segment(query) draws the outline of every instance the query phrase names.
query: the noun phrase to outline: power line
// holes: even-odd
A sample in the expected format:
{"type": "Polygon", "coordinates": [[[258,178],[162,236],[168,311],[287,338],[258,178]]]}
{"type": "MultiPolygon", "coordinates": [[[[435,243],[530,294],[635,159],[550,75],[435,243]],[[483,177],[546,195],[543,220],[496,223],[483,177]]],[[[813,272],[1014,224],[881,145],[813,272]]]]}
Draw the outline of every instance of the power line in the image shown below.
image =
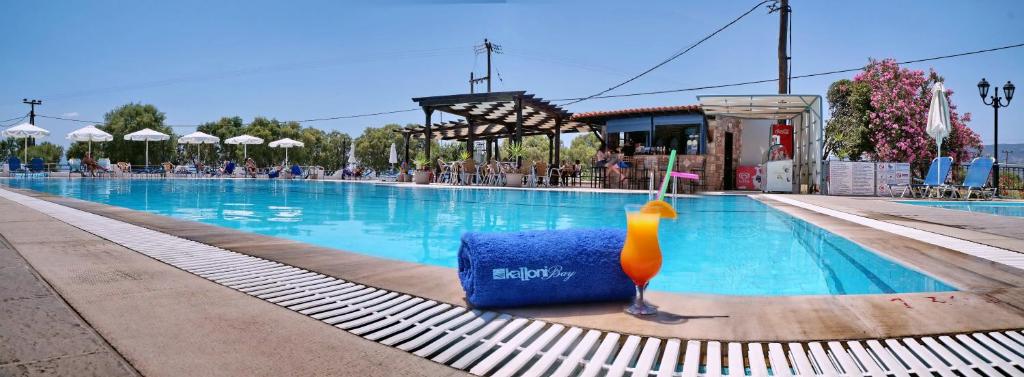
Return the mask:
{"type": "Polygon", "coordinates": [[[28,114],[22,116],[21,117],[8,119],[0,122],[6,122],[14,120],[13,121],[13,122],[0,125],[0,127],[6,127],[14,125],[28,117],[28,114]]]}
{"type": "MultiPolygon", "coordinates": [[[[683,92],[741,86],[774,82],[778,81],[778,78],[766,79],[724,84],[720,84],[686,88],[621,94],[601,96],[555,99],[549,100],[553,102],[574,101],[582,99],[592,99],[615,98],[651,95],[683,92]]],[[[1024,43],[1011,45],[940,56],[896,62],[900,65],[911,64],[952,58],[972,55],[1015,48],[1024,47],[1024,43]]],[[[800,75],[790,77],[790,79],[808,78],[813,77],[860,71],[867,67],[865,66],[800,75]]],[[[567,106],[577,102],[572,102],[564,105],[567,106]]]]}
{"type": "Polygon", "coordinates": [[[698,46],[734,24],[757,9],[764,4],[776,1],[774,0],[764,0],[723,26],[681,51],[676,53],[670,57],[650,68],[622,82],[602,91],[586,97],[571,102],[565,105],[570,105],[600,96],[627,84],[657,69],[690,51],[698,46]]]}
{"type": "Polygon", "coordinates": [[[19,120],[24,118],[27,117],[27,114],[19,116],[4,120],[0,120],[0,123],[5,123],[14,120],[19,120]]]}
{"type": "MultiPolygon", "coordinates": [[[[553,99],[548,101],[554,102],[575,101],[562,106],[567,106],[584,100],[591,99],[617,98],[639,96],[663,94],[713,89],[742,86],[774,82],[778,81],[778,78],[758,80],[675,89],[608,95],[599,95],[584,97],[553,99]]],[[[897,62],[900,65],[947,59],[1023,47],[1024,43],[952,54],[897,62]]],[[[421,111],[420,107],[405,109],[359,114],[289,121],[284,122],[308,123],[322,121],[359,118],[416,111],[421,111]]],[[[859,71],[863,70],[865,66],[843,69],[794,76],[790,79],[807,78],[859,71]]],[[[83,123],[102,124],[104,121],[98,121],[75,119],[37,114],[37,117],[83,123]]],[[[168,127],[181,128],[197,127],[200,125],[168,125],[168,127]]],[[[11,118],[0,123],[17,119],[19,121],[29,116],[25,115],[18,118],[11,118]]]]}

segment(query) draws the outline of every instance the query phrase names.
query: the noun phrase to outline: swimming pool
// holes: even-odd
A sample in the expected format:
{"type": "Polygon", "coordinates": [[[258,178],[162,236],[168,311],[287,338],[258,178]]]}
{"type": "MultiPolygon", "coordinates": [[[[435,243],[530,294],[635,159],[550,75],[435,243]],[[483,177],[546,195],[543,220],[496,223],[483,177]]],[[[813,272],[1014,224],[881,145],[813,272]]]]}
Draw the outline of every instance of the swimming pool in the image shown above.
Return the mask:
{"type": "Polygon", "coordinates": [[[900,201],[899,203],[940,208],[963,211],[984,213],[1003,216],[1024,217],[1024,202],[1000,202],[996,201],[976,202],[942,201],[900,201]]]}
{"type": "MultiPolygon", "coordinates": [[[[556,191],[442,188],[314,181],[166,179],[122,180],[93,179],[8,179],[2,184],[97,202],[392,259],[456,268],[460,235],[467,230],[504,231],[608,227],[625,227],[624,204],[646,202],[646,195],[556,191]]],[[[952,291],[953,287],[873,253],[848,240],[744,196],[709,196],[678,200],[679,220],[662,222],[660,232],[664,262],[661,273],[651,282],[651,289],[674,292],[743,295],[823,295],[952,291]]]]}

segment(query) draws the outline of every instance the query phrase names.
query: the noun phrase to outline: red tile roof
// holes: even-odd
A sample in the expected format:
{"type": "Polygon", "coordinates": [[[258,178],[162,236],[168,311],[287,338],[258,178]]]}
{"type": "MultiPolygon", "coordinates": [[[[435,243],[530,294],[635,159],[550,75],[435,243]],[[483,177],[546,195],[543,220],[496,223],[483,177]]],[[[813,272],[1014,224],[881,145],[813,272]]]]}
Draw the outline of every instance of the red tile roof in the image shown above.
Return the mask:
{"type": "Polygon", "coordinates": [[[628,117],[632,115],[655,115],[669,113],[678,113],[683,112],[692,113],[701,111],[701,105],[682,105],[626,109],[586,112],[573,114],[572,120],[576,120],[585,121],[590,120],[594,121],[599,120],[606,120],[612,118],[621,118],[628,117]]]}

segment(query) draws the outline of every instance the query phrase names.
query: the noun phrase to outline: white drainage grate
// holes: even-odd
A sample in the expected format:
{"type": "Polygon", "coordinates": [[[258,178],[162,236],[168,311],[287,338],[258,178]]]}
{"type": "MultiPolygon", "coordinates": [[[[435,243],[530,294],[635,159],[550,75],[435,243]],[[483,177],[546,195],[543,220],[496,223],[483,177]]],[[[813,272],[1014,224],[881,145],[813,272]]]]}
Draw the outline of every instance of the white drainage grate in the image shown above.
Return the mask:
{"type": "Polygon", "coordinates": [[[358,284],[196,242],[1,189],[0,195],[91,233],[168,264],[271,303],[277,304],[351,333],[478,375],[509,376],[815,376],[932,376],[1024,376],[1024,333],[1017,331],[994,332],[918,338],[800,343],[731,343],[654,338],[564,326],[487,311],[479,311],[358,284]]]}

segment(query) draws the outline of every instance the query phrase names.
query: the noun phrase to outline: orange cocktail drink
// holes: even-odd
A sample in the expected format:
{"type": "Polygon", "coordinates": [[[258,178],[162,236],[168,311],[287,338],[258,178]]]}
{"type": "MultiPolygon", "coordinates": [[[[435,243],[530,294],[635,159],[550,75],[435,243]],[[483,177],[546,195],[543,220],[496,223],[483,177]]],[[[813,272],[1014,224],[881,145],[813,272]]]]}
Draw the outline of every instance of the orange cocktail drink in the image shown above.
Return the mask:
{"type": "Polygon", "coordinates": [[[633,280],[637,287],[638,294],[633,304],[626,308],[627,313],[645,315],[656,313],[656,309],[644,301],[644,292],[648,283],[660,270],[662,261],[658,237],[658,227],[661,216],[660,212],[639,206],[630,205],[626,207],[627,223],[627,234],[620,258],[620,262],[624,272],[633,280]]]}

